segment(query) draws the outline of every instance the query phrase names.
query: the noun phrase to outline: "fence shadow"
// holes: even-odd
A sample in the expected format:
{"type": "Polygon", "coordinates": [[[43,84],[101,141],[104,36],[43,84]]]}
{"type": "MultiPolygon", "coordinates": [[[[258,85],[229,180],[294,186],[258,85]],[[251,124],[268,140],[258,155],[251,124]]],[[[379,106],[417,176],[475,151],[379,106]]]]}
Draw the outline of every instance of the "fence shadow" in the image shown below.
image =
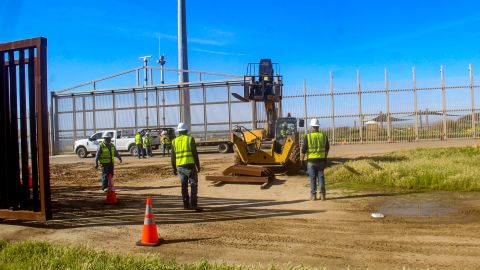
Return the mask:
{"type": "Polygon", "coordinates": [[[268,208],[283,205],[289,205],[304,202],[304,200],[278,201],[272,200],[233,199],[223,198],[199,197],[199,204],[204,208],[203,212],[198,213],[191,210],[184,210],[181,196],[155,194],[142,187],[138,189],[141,193],[132,194],[126,193],[116,193],[119,203],[115,205],[104,205],[105,194],[99,191],[97,187],[84,187],[58,186],[53,188],[53,219],[45,222],[10,220],[2,220],[3,224],[21,225],[31,227],[59,229],[124,225],[139,225],[143,224],[146,199],[147,195],[152,198],[156,224],[171,224],[198,223],[278,217],[282,217],[325,212],[324,210],[307,210],[273,209],[268,208]]]}

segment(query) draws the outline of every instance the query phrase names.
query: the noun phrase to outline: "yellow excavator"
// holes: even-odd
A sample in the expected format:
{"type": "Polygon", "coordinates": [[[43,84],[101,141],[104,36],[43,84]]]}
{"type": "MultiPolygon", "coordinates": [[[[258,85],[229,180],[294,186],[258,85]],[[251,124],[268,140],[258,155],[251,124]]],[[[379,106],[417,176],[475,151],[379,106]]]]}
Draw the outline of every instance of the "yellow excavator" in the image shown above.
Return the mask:
{"type": "Polygon", "coordinates": [[[258,129],[249,129],[243,126],[235,126],[230,135],[230,140],[234,147],[235,153],[235,165],[229,167],[224,171],[222,176],[207,176],[207,180],[217,182],[231,182],[262,183],[266,184],[275,179],[275,172],[283,171],[289,174],[296,174],[300,168],[299,136],[296,126],[303,127],[305,121],[289,116],[280,119],[277,105],[281,102],[283,84],[282,77],[279,73],[279,63],[272,63],[271,59],[261,59],[259,63],[248,63],[247,73],[244,77],[244,96],[235,93],[231,94],[237,99],[244,102],[262,102],[265,106],[266,118],[265,127],[258,129]]]}

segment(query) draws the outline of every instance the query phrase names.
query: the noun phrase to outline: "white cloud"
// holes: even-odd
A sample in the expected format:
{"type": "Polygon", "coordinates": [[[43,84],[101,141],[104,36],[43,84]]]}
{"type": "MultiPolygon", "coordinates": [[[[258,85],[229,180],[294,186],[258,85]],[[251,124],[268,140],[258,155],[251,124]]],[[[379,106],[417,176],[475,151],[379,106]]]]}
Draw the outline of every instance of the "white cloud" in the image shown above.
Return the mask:
{"type": "Polygon", "coordinates": [[[227,55],[242,56],[246,56],[246,54],[241,53],[229,52],[213,50],[209,50],[197,48],[192,48],[189,50],[193,51],[205,53],[220,55],[227,55]]]}

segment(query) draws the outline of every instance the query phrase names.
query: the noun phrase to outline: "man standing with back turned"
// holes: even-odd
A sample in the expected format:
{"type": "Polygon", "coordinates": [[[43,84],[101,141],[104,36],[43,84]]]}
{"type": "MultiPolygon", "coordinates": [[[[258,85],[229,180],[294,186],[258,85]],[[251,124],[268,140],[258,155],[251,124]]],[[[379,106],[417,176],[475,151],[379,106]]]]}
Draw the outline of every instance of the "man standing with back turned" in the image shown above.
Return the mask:
{"type": "Polygon", "coordinates": [[[310,123],[311,128],[311,132],[304,137],[303,144],[301,151],[301,159],[302,165],[306,154],[307,156],[307,169],[310,180],[310,185],[311,189],[310,194],[310,200],[316,200],[317,181],[318,181],[319,197],[322,201],[326,200],[326,196],[324,174],[324,170],[327,164],[327,158],[329,150],[329,144],[327,136],[322,132],[319,131],[319,123],[318,119],[312,119],[310,123]]]}
{"type": "Polygon", "coordinates": [[[111,142],[111,137],[107,135],[103,136],[104,141],[100,143],[99,147],[96,154],[95,163],[95,168],[98,169],[98,162],[100,162],[102,166],[102,191],[107,191],[108,185],[108,174],[111,174],[113,178],[114,168],[114,161],[116,156],[122,164],[122,159],[115,147],[111,142]]]}
{"type": "Polygon", "coordinates": [[[188,130],[187,125],[183,123],[179,123],[177,129],[179,136],[172,141],[172,149],[171,160],[173,171],[175,175],[179,174],[181,183],[182,196],[184,209],[192,209],[198,212],[203,210],[197,205],[198,201],[197,195],[198,191],[198,177],[197,173],[200,172],[200,164],[194,138],[188,135],[188,130]],[[191,196],[189,196],[188,189],[189,182],[191,189],[191,196]]]}
{"type": "Polygon", "coordinates": [[[140,159],[142,155],[143,157],[144,159],[145,157],[145,156],[143,152],[143,148],[142,146],[143,142],[141,133],[138,131],[135,136],[135,142],[137,149],[138,159],[140,159]]]}

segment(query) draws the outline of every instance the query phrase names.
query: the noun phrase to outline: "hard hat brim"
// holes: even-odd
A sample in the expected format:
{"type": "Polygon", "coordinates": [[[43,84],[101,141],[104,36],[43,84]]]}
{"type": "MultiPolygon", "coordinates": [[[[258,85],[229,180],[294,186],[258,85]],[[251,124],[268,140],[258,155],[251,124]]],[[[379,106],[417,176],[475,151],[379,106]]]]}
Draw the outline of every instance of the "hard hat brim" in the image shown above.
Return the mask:
{"type": "Polygon", "coordinates": [[[188,129],[176,129],[177,132],[182,131],[186,131],[188,129]]]}

